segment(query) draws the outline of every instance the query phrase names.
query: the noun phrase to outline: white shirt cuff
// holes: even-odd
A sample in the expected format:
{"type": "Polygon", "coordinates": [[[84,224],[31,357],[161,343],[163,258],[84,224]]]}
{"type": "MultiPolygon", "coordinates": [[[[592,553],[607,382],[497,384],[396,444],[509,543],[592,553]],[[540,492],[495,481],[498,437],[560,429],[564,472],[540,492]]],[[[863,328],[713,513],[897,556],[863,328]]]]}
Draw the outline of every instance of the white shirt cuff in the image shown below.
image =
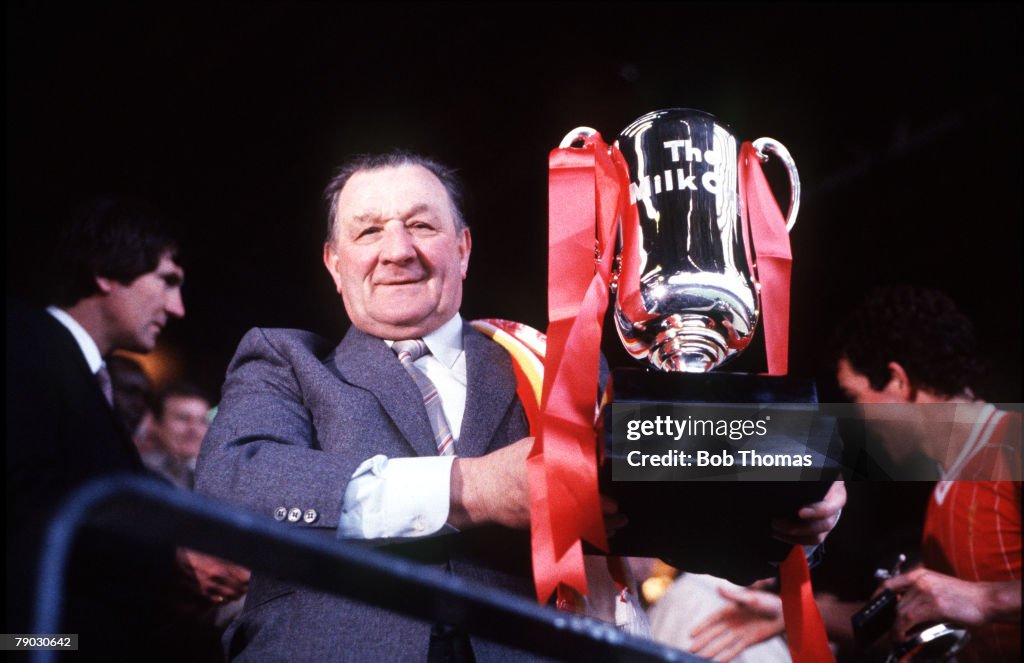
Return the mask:
{"type": "Polygon", "coordinates": [[[355,471],[344,495],[338,531],[339,538],[367,539],[424,536],[435,533],[445,525],[449,514],[451,470],[455,456],[396,458],[390,459],[383,455],[376,455],[362,463],[355,471]]]}

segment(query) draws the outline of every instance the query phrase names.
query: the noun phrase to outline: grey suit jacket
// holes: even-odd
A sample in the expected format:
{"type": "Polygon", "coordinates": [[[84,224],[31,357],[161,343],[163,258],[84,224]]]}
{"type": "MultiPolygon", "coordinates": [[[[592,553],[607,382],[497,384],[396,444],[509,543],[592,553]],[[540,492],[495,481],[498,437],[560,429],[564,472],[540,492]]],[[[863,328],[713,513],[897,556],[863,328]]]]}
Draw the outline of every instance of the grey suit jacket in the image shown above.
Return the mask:
{"type": "MultiPolygon", "coordinates": [[[[375,454],[399,457],[436,455],[434,438],[418,388],[385,343],[352,327],[336,349],[320,336],[298,330],[254,329],[245,335],[229,367],[219,411],[203,443],[197,469],[197,491],[268,515],[296,508],[315,517],[288,524],[320,531],[334,538],[346,485],[358,465],[375,454]]],[[[256,572],[241,616],[224,636],[229,659],[259,661],[387,661],[426,660],[431,625],[328,594],[317,592],[256,572]]],[[[515,392],[516,383],[507,352],[468,326],[463,329],[467,366],[467,403],[457,450],[459,456],[479,456],[529,435],[527,420],[515,392]]],[[[531,596],[529,534],[495,527],[440,537],[445,545],[424,546],[421,559],[470,580],[531,596]]],[[[476,639],[471,641],[478,661],[521,660],[526,655],[476,639]]]]}

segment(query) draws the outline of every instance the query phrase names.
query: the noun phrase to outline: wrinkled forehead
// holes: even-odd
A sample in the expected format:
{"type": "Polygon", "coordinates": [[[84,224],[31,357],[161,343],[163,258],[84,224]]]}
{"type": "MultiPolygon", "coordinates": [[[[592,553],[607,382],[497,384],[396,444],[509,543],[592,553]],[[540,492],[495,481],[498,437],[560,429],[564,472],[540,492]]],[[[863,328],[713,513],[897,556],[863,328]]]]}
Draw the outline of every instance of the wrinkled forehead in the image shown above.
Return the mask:
{"type": "Polygon", "coordinates": [[[351,176],[339,194],[336,203],[337,220],[344,224],[406,218],[417,213],[431,214],[453,224],[452,203],[446,189],[440,180],[426,168],[412,163],[400,166],[360,171],[351,176]]]}

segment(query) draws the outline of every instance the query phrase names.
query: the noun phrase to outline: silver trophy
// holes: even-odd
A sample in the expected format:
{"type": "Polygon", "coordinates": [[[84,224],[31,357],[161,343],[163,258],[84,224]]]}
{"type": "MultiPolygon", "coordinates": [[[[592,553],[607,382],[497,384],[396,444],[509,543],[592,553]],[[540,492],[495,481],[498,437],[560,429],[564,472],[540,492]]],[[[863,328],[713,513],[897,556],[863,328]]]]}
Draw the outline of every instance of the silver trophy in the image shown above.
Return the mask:
{"type": "MultiPolygon", "coordinates": [[[[633,246],[622,246],[622,252],[639,251],[639,286],[644,309],[655,318],[647,320],[632,320],[616,301],[614,318],[620,337],[629,354],[667,372],[708,372],[743,351],[750,343],[759,318],[760,301],[755,262],[742,224],[738,177],[739,141],[724,124],[708,113],[687,108],[652,111],[634,121],[620,133],[617,144],[628,166],[631,200],[637,204],[639,216],[638,238],[633,246]]],[[[797,169],[785,146],[771,138],[761,138],[752,142],[763,162],[769,152],[778,156],[789,172],[792,191],[786,230],[793,228],[799,207],[800,187],[797,169]]],[[[569,142],[588,131],[581,127],[565,137],[569,142]]]]}
{"type": "MultiPolygon", "coordinates": [[[[767,437],[737,441],[712,435],[651,436],[630,440],[626,423],[670,412],[678,419],[719,406],[735,412],[754,403],[801,411],[818,400],[813,382],[796,376],[748,374],[714,370],[749,346],[762,313],[756,261],[741,205],[742,143],[716,117],[697,110],[673,109],[651,112],[631,123],[618,137],[617,146],[624,161],[632,207],[623,213],[614,316],[618,333],[627,351],[648,366],[613,368],[605,407],[602,491],[614,497],[631,522],[610,541],[613,554],[681,560],[689,571],[723,577],[741,585],[774,574],[793,547],[771,537],[771,522],[823,497],[840,468],[831,455],[833,426],[823,425],[794,435],[775,427],[767,437]],[[663,454],[668,449],[714,453],[740,445],[795,454],[812,453],[823,460],[816,469],[822,481],[753,481],[751,472],[697,474],[686,470],[686,481],[662,480],[671,474],[633,474],[629,453],[663,454]],[[676,512],[658,507],[665,504],[700,504],[700,508],[676,512]]],[[[793,188],[787,226],[792,227],[799,201],[799,176],[784,146],[764,137],[752,143],[763,161],[768,152],[779,156],[788,169],[793,188]]],[[[581,127],[567,134],[560,147],[568,147],[594,130],[581,127]]]]}

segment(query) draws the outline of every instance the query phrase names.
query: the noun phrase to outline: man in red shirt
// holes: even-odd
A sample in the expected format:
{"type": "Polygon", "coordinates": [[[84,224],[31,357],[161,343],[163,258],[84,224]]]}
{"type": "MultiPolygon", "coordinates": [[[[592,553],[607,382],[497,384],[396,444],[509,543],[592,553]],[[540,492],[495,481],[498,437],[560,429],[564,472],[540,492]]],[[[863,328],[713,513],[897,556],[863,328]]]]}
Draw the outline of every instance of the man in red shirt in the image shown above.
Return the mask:
{"type": "Polygon", "coordinates": [[[920,625],[941,620],[966,625],[972,638],[960,656],[969,661],[1017,661],[1021,652],[1021,415],[1002,411],[975,397],[970,385],[978,371],[972,326],[945,295],[925,288],[899,286],[879,290],[854,312],[841,331],[837,378],[849,399],[864,406],[865,420],[879,436],[888,453],[897,459],[918,450],[937,462],[943,479],[937,484],[929,502],[922,547],[922,567],[887,580],[884,586],[900,594],[894,636],[903,641],[920,625]]]}

